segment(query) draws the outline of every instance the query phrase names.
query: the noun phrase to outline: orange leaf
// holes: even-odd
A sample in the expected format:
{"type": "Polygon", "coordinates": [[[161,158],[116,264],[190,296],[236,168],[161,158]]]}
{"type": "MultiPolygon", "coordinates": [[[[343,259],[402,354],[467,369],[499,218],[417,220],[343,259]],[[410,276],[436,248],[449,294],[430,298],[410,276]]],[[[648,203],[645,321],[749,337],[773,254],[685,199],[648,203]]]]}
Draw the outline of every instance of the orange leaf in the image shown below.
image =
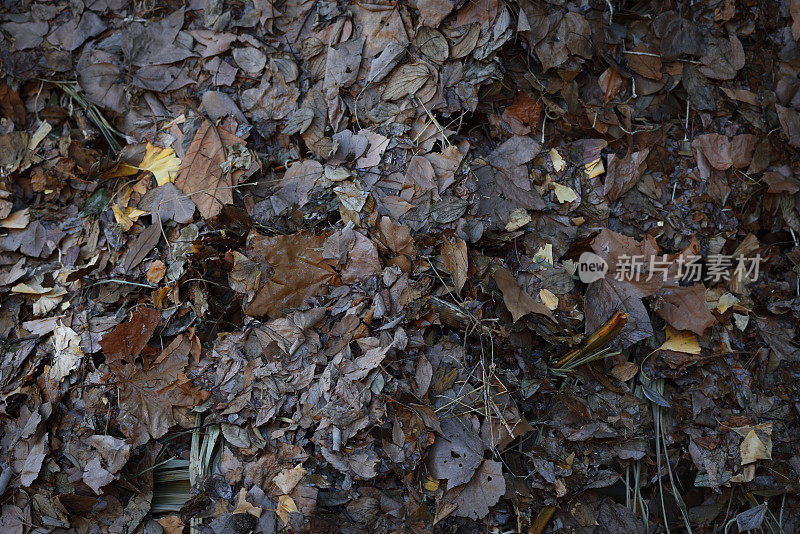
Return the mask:
{"type": "Polygon", "coordinates": [[[617,71],[608,67],[600,76],[598,82],[604,94],[604,101],[606,104],[612,100],[624,87],[624,81],[617,71]]]}

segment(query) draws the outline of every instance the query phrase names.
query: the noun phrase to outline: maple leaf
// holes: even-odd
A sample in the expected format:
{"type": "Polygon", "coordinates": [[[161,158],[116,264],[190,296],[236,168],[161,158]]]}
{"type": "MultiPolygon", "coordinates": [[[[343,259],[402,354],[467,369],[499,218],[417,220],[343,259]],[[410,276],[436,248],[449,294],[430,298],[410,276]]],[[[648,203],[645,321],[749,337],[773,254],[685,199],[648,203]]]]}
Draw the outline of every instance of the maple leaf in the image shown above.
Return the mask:
{"type": "Polygon", "coordinates": [[[172,342],[156,360],[153,366],[145,371],[137,365],[128,363],[112,366],[119,383],[119,410],[118,423],[122,431],[130,440],[133,448],[145,443],[151,438],[156,439],[164,435],[176,422],[172,413],[172,406],[192,407],[208,397],[189,384],[183,372],[188,363],[188,356],[191,345],[184,335],[172,342]]]}

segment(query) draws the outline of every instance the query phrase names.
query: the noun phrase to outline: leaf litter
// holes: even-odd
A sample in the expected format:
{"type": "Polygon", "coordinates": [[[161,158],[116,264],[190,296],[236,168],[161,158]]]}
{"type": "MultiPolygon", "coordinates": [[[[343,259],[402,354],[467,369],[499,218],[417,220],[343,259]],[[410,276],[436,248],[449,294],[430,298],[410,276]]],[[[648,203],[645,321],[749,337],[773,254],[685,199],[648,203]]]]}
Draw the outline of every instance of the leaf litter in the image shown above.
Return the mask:
{"type": "Polygon", "coordinates": [[[797,148],[800,144],[797,53],[800,3],[563,1],[270,2],[95,0],[7,5],[0,18],[0,257],[0,340],[0,488],[3,532],[527,532],[800,531],[798,421],[800,214],[797,148]],[[588,257],[605,272],[587,277],[588,257]]]}

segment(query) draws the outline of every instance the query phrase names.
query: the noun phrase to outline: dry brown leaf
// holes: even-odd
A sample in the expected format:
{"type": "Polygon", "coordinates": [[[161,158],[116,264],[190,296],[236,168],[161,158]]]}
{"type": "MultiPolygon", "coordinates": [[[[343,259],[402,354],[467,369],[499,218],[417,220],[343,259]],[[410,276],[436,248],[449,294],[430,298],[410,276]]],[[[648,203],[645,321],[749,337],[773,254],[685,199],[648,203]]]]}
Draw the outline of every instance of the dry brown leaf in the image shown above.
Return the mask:
{"type": "Polygon", "coordinates": [[[284,309],[297,307],[301,305],[309,298],[321,293],[326,285],[333,285],[338,278],[331,266],[331,260],[325,260],[322,256],[324,237],[306,232],[268,237],[253,232],[249,237],[249,258],[260,256],[272,269],[272,275],[257,291],[253,300],[245,309],[245,313],[252,316],[268,315],[274,318],[281,317],[284,309]]]}
{"type": "Polygon", "coordinates": [[[502,117],[503,121],[507,123],[512,134],[517,135],[526,135],[536,128],[539,122],[541,115],[543,106],[541,102],[521,92],[516,97],[513,103],[504,110],[502,117]]]}
{"type": "Polygon", "coordinates": [[[502,268],[498,268],[494,274],[494,279],[498,286],[502,292],[505,303],[512,315],[514,322],[528,313],[534,313],[548,318],[553,320],[552,312],[543,303],[536,301],[526,292],[521,288],[512,274],[508,269],[502,268]]]}
{"type": "Polygon", "coordinates": [[[414,245],[414,241],[410,234],[409,228],[401,224],[395,224],[388,216],[383,216],[380,222],[380,229],[386,240],[387,245],[391,251],[397,254],[403,254],[413,258],[416,254],[416,249],[414,245]]]}
{"type": "Polygon", "coordinates": [[[102,338],[100,344],[107,360],[110,364],[122,362],[132,363],[137,356],[141,353],[158,325],[161,315],[158,310],[143,307],[135,310],[132,315],[130,321],[120,324],[102,338]]]}
{"type": "Polygon", "coordinates": [[[144,370],[137,365],[128,363],[114,365],[112,369],[118,380],[119,402],[118,423],[123,433],[130,441],[133,448],[140,446],[150,440],[160,438],[176,423],[173,414],[173,406],[190,407],[200,403],[204,397],[186,381],[183,372],[188,363],[188,355],[190,348],[187,344],[182,344],[182,350],[164,351],[151,368],[144,370]]]}
{"type": "Polygon", "coordinates": [[[599,77],[598,82],[604,95],[604,101],[607,105],[624,87],[624,80],[617,71],[611,68],[607,68],[599,77]]]}
{"type": "Polygon", "coordinates": [[[662,76],[662,62],[660,57],[655,52],[657,49],[644,43],[640,43],[631,50],[634,54],[625,54],[628,66],[632,71],[646,78],[654,80],[661,80],[662,76]]]}
{"type": "Polygon", "coordinates": [[[468,251],[466,243],[463,239],[455,238],[453,240],[445,239],[441,247],[441,252],[442,258],[445,268],[450,274],[453,279],[456,293],[460,295],[462,289],[467,279],[468,271],[468,251]]]}
{"type": "Polygon", "coordinates": [[[233,188],[237,180],[237,173],[224,173],[220,165],[228,158],[224,148],[245,141],[221,128],[217,128],[205,120],[198,130],[181,164],[175,183],[183,192],[191,198],[204,218],[210,218],[218,215],[224,206],[233,202],[233,188]]]}
{"type": "Polygon", "coordinates": [[[146,274],[146,277],[148,281],[154,284],[158,284],[164,277],[166,273],[167,268],[165,264],[160,260],[156,260],[151,263],[146,274]]]}
{"type": "Polygon", "coordinates": [[[477,520],[481,519],[489,513],[489,508],[497,503],[506,491],[506,484],[502,472],[502,463],[489,460],[484,460],[474,477],[452,502],[458,506],[453,515],[467,517],[477,520]]]}
{"type": "Polygon", "coordinates": [[[637,184],[641,177],[645,167],[645,162],[649,153],[649,149],[643,150],[629,154],[624,158],[620,158],[614,154],[608,155],[608,168],[604,188],[604,196],[610,201],[614,201],[618,199],[637,184]]]}
{"type": "Polygon", "coordinates": [[[430,76],[430,72],[426,64],[421,62],[416,62],[403,65],[396,69],[389,77],[387,81],[381,98],[388,101],[400,99],[410,94],[413,94],[425,85],[430,76]]]}
{"type": "Polygon", "coordinates": [[[689,330],[701,336],[705,330],[716,323],[716,319],[706,306],[706,299],[705,288],[701,283],[687,287],[676,287],[664,288],[657,294],[659,301],[655,308],[657,314],[674,328],[678,330],[689,330]]]}

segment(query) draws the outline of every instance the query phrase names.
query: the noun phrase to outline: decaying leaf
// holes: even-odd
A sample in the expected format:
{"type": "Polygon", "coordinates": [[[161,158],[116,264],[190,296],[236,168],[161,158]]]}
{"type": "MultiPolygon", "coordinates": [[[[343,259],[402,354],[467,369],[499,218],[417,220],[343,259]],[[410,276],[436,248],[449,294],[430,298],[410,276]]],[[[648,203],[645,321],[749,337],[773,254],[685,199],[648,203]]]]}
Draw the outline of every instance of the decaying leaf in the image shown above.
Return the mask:
{"type": "Polygon", "coordinates": [[[495,504],[506,491],[506,483],[502,473],[502,463],[489,460],[484,460],[472,479],[452,502],[458,506],[454,515],[476,519],[481,519],[489,513],[489,508],[495,504]]]}
{"type": "Polygon", "coordinates": [[[452,418],[441,423],[442,434],[437,437],[428,454],[428,467],[432,475],[437,479],[447,479],[447,489],[469,482],[483,461],[483,444],[479,437],[472,431],[467,421],[460,418],[452,418]]]}
{"type": "Polygon", "coordinates": [[[83,352],[80,346],[80,337],[74,330],[61,324],[57,324],[53,331],[53,346],[54,350],[52,367],[50,369],[50,378],[56,382],[60,382],[74,370],[80,363],[83,356],[83,352]]]}

